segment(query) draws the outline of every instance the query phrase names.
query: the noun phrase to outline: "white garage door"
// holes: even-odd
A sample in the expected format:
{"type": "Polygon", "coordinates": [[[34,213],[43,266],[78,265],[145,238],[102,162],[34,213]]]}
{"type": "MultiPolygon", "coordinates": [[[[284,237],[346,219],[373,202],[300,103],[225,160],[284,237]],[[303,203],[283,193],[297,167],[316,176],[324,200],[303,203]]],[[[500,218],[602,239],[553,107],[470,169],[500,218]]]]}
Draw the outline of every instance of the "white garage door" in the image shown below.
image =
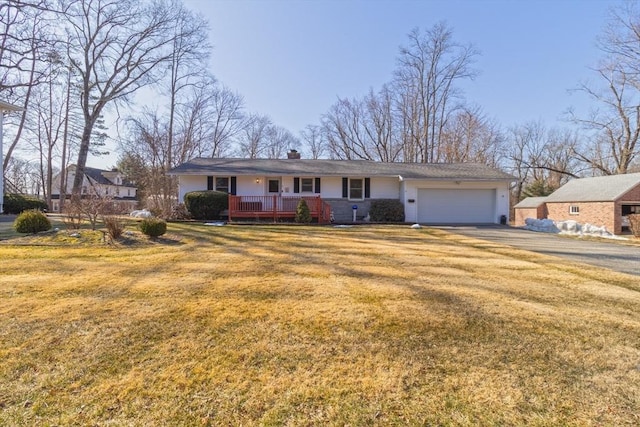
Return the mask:
{"type": "Polygon", "coordinates": [[[438,224],[489,223],[495,223],[497,220],[495,211],[496,189],[418,189],[418,222],[438,224]]]}

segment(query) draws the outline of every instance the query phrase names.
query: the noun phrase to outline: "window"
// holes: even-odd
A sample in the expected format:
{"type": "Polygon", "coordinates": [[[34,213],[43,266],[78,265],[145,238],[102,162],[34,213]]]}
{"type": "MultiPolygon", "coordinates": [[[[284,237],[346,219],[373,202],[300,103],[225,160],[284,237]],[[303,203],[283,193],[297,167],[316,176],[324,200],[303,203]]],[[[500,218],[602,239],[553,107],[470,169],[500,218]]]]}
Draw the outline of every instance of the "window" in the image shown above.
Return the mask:
{"type": "Polygon", "coordinates": [[[277,179],[269,179],[268,182],[268,192],[271,193],[279,193],[279,187],[280,181],[277,179]]]}
{"type": "Polygon", "coordinates": [[[349,179],[349,199],[364,199],[364,180],[360,178],[356,179],[349,179]]]}
{"type": "Polygon", "coordinates": [[[228,193],[229,191],[229,178],[227,177],[216,177],[215,180],[215,189],[216,191],[228,193]]]}
{"type": "Polygon", "coordinates": [[[309,192],[309,193],[313,192],[313,178],[301,178],[300,180],[301,188],[301,192],[309,192]]]}
{"type": "Polygon", "coordinates": [[[579,213],[579,206],[573,205],[572,204],[569,208],[569,213],[572,215],[578,215],[579,213]]]}
{"type": "Polygon", "coordinates": [[[131,196],[131,190],[129,189],[127,189],[127,196],[131,196]]]}

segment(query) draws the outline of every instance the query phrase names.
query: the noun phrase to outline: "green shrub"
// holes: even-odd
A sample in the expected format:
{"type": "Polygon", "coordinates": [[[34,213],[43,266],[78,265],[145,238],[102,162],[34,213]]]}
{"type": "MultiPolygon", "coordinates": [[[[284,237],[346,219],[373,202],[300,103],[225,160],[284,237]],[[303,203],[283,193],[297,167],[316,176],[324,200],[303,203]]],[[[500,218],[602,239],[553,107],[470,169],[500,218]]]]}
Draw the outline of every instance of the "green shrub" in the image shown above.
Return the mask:
{"type": "Polygon", "coordinates": [[[372,222],[403,222],[405,221],[403,204],[399,200],[393,199],[381,199],[377,200],[372,200],[369,213],[372,222]]]}
{"type": "Polygon", "coordinates": [[[104,224],[111,239],[113,240],[117,239],[121,237],[124,231],[124,226],[121,220],[116,217],[112,216],[108,216],[103,219],[104,224]]]}
{"type": "Polygon", "coordinates": [[[15,230],[20,233],[38,233],[38,232],[50,230],[52,226],[45,214],[37,210],[27,210],[18,215],[14,223],[15,230]]]}
{"type": "Polygon", "coordinates": [[[142,233],[152,238],[155,238],[162,235],[166,233],[167,226],[166,221],[158,218],[146,218],[141,221],[140,225],[140,229],[142,233]]]}
{"type": "Polygon", "coordinates": [[[19,214],[24,211],[29,210],[38,210],[43,211],[47,209],[47,203],[37,198],[26,196],[19,194],[6,194],[4,197],[3,209],[6,214],[19,214]]]}
{"type": "Polygon", "coordinates": [[[297,205],[295,219],[295,223],[310,223],[312,220],[311,214],[307,202],[302,198],[297,205]]]}
{"type": "Polygon", "coordinates": [[[185,205],[189,213],[193,219],[200,220],[219,219],[222,211],[228,209],[228,194],[223,192],[211,191],[194,191],[186,194],[184,198],[185,205]]]}

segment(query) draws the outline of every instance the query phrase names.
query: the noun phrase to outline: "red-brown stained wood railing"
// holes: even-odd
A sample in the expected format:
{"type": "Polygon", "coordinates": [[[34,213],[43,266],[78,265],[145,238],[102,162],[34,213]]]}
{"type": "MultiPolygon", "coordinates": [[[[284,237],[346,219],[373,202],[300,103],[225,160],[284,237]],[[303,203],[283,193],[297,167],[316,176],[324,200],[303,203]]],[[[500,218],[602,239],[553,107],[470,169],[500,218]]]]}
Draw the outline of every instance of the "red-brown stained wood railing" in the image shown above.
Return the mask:
{"type": "Polygon", "coordinates": [[[229,195],[229,207],[228,212],[229,221],[232,221],[234,217],[239,218],[266,218],[271,217],[275,222],[279,218],[291,218],[295,217],[297,206],[300,200],[303,199],[308,203],[312,218],[317,218],[319,223],[326,223],[330,220],[331,207],[319,197],[279,196],[241,196],[229,195]]]}

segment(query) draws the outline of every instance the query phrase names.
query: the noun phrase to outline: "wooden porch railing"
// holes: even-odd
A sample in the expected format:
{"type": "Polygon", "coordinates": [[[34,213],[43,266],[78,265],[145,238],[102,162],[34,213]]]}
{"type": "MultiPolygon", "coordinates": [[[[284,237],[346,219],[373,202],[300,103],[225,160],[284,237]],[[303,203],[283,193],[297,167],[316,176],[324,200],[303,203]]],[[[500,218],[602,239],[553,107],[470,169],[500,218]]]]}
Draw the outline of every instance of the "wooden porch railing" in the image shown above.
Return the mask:
{"type": "Polygon", "coordinates": [[[318,223],[326,223],[330,221],[331,211],[331,206],[319,197],[279,196],[239,196],[229,195],[229,202],[228,217],[230,222],[235,218],[257,219],[264,218],[270,218],[275,222],[281,218],[294,218],[296,214],[297,205],[302,198],[306,201],[310,211],[311,217],[317,219],[318,223]]]}

